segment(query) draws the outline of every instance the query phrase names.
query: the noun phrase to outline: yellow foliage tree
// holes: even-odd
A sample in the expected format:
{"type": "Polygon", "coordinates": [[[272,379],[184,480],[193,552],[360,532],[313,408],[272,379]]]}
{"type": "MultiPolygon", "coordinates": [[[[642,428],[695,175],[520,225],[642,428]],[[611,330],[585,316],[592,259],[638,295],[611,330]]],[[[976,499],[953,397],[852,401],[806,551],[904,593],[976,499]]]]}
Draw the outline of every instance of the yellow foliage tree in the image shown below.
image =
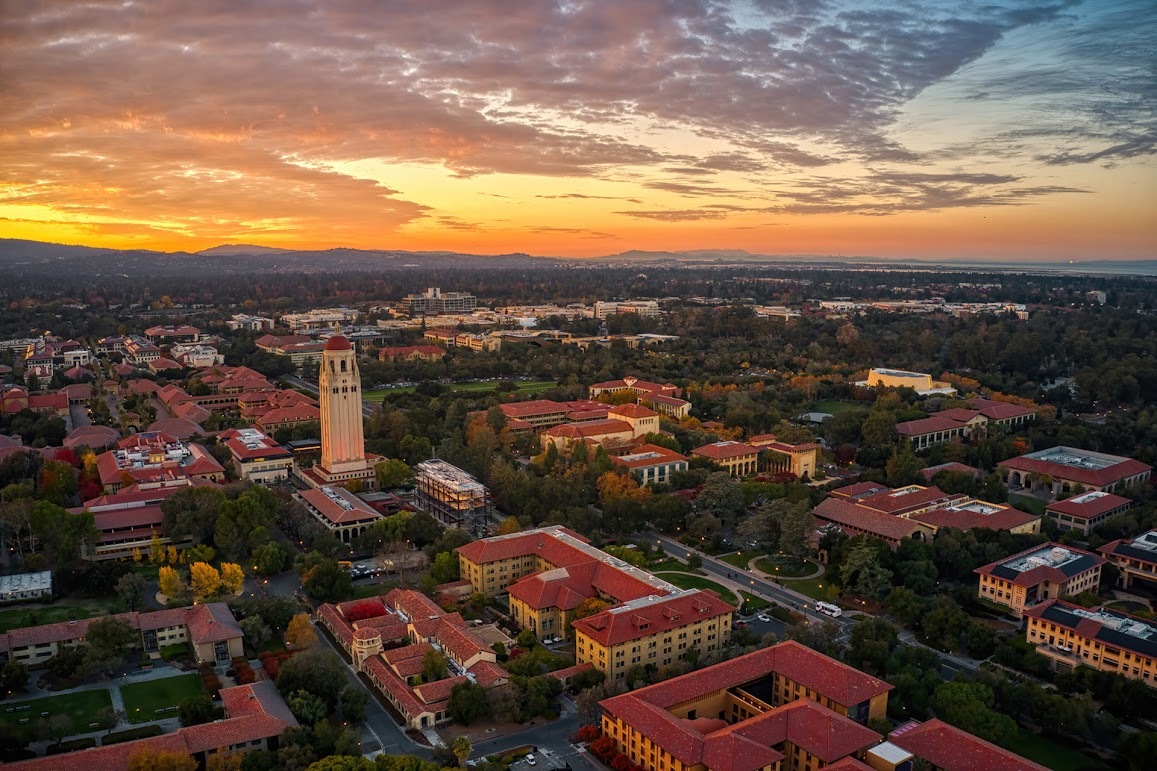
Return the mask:
{"type": "Polygon", "coordinates": [[[150,541],[150,547],[149,558],[151,564],[162,564],[165,560],[165,547],[159,535],[154,532],[150,541]]]}
{"type": "Polygon", "coordinates": [[[310,623],[308,613],[299,613],[292,618],[286,630],[286,643],[299,650],[311,647],[317,642],[316,632],[310,623]]]}
{"type": "Polygon", "coordinates": [[[209,564],[202,562],[194,562],[190,567],[190,578],[191,586],[194,596],[198,598],[205,598],[213,595],[220,589],[222,581],[220,573],[209,564]]]}
{"type": "Polygon", "coordinates": [[[132,554],[132,558],[135,563],[139,563],[143,560],[143,555],[139,547],[134,547],[132,554]]]}
{"type": "Polygon", "coordinates": [[[129,758],[129,771],[197,771],[199,765],[192,757],[183,753],[145,749],[134,753],[129,758]]]}
{"type": "Polygon", "coordinates": [[[230,752],[220,750],[207,758],[206,765],[206,771],[241,771],[247,753],[243,752],[230,752]]]}
{"type": "Polygon", "coordinates": [[[500,523],[498,531],[500,535],[506,535],[520,532],[522,528],[521,524],[517,517],[512,516],[508,516],[500,523]]]}
{"type": "Polygon", "coordinates": [[[174,568],[167,566],[162,566],[159,571],[159,586],[162,593],[171,598],[180,596],[184,594],[185,588],[179,574],[174,568]]]}
{"type": "Polygon", "coordinates": [[[601,475],[597,481],[597,486],[600,502],[604,504],[614,501],[621,500],[638,503],[646,501],[651,495],[650,488],[640,487],[632,476],[611,471],[601,475]]]}
{"type": "Polygon", "coordinates": [[[233,594],[240,593],[244,580],[244,574],[242,569],[237,563],[222,563],[220,569],[220,574],[221,584],[226,591],[233,594]]]}
{"type": "Polygon", "coordinates": [[[178,549],[174,546],[171,545],[167,547],[166,560],[170,565],[174,565],[178,564],[179,560],[178,549]]]}

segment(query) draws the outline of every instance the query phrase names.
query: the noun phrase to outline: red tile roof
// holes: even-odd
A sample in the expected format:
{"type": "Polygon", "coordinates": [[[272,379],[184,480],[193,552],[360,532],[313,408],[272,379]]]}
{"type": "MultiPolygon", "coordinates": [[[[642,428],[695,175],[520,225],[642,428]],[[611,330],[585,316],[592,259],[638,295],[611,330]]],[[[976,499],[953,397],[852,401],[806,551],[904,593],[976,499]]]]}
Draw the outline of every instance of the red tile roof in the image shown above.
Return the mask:
{"type": "Polygon", "coordinates": [[[1132,505],[1132,500],[1114,494],[1094,491],[1080,494],[1067,499],[1050,504],[1046,506],[1046,511],[1051,513],[1066,514],[1076,518],[1089,519],[1122,507],[1128,507],[1132,505]]]}
{"type": "Polygon", "coordinates": [[[566,424],[553,427],[545,432],[548,436],[563,438],[581,438],[623,433],[633,433],[632,425],[624,421],[612,419],[603,419],[571,424],[566,424]]]}
{"type": "Polygon", "coordinates": [[[888,741],[946,771],[1047,771],[1046,767],[1042,766],[935,718],[922,723],[908,723],[894,730],[888,737],[888,741]]]}
{"type": "Polygon", "coordinates": [[[564,415],[572,410],[568,405],[550,400],[531,400],[531,401],[508,403],[499,405],[501,411],[509,418],[522,418],[545,415],[564,415]]]}
{"type": "Polygon", "coordinates": [[[724,460],[758,454],[759,449],[738,441],[723,441],[702,446],[692,450],[691,454],[714,460],[724,460]]]}
{"type": "Polygon", "coordinates": [[[852,530],[869,534],[895,543],[921,529],[918,524],[905,519],[858,506],[855,502],[839,498],[827,498],[813,509],[813,516],[822,521],[848,527],[852,530]]]}
{"type": "Polygon", "coordinates": [[[644,468],[678,462],[687,462],[687,457],[665,447],[648,444],[644,444],[633,448],[629,454],[625,456],[611,457],[612,463],[631,469],[644,468]]]}
{"type": "Polygon", "coordinates": [[[926,418],[903,422],[896,425],[896,431],[900,436],[911,437],[959,429],[963,426],[963,422],[937,414],[926,418]]]}
{"type": "Polygon", "coordinates": [[[1088,486],[1101,487],[1152,470],[1151,466],[1131,458],[1122,458],[1120,462],[1098,469],[1089,469],[1072,466],[1051,461],[1022,456],[1000,462],[997,466],[1024,472],[1045,474],[1055,479],[1072,481],[1088,486]]]}
{"type": "Polygon", "coordinates": [[[973,570],[976,574],[993,576],[1022,587],[1032,587],[1046,581],[1057,583],[1063,583],[1075,576],[1102,565],[1106,562],[1104,558],[1092,553],[1075,547],[1062,545],[1054,542],[1049,542],[1032,547],[1021,552],[973,570]],[[1051,550],[1058,550],[1081,556],[1084,560],[1075,560],[1061,567],[1045,564],[1037,564],[1019,572],[1005,566],[1026,556],[1036,553],[1044,554],[1051,550]]]}
{"type": "Polygon", "coordinates": [[[613,407],[609,411],[609,415],[617,415],[630,418],[637,418],[656,417],[657,413],[648,408],[638,404],[624,404],[613,407]]]}
{"type": "Polygon", "coordinates": [[[888,514],[901,515],[921,509],[928,509],[934,504],[945,503],[967,497],[958,493],[946,493],[935,487],[910,486],[894,490],[888,489],[877,493],[859,498],[855,503],[863,507],[888,514]]]}
{"type": "Polygon", "coordinates": [[[554,532],[563,533],[584,543],[589,543],[588,539],[562,526],[552,526],[521,533],[484,539],[465,544],[456,550],[460,555],[477,564],[484,564],[516,557],[537,554],[557,567],[589,560],[589,556],[583,552],[564,543],[553,537],[554,532]]]}
{"type": "Polygon", "coordinates": [[[325,490],[319,488],[311,488],[300,491],[299,495],[310,509],[320,514],[333,525],[338,526],[380,519],[382,515],[351,492],[341,487],[326,487],[325,490]],[[338,500],[331,498],[324,490],[331,491],[338,500]]]}
{"type": "Polygon", "coordinates": [[[1037,520],[1036,516],[1003,504],[986,504],[1001,507],[998,511],[988,514],[964,508],[938,508],[911,515],[910,520],[932,525],[937,528],[948,527],[963,530],[978,528],[997,530],[1010,530],[1027,525],[1037,520]]]}
{"type": "Polygon", "coordinates": [[[830,492],[829,495],[844,498],[859,498],[874,494],[881,491],[886,491],[892,489],[880,483],[865,481],[841,487],[830,492]]]}
{"type": "Polygon", "coordinates": [[[1028,407],[978,398],[969,400],[970,406],[979,411],[991,420],[998,421],[1024,416],[1036,414],[1036,409],[1028,407]]]}
{"type": "Polygon", "coordinates": [[[650,602],[630,603],[621,607],[604,610],[592,616],[572,622],[572,628],[604,646],[610,647],[624,642],[670,631],[688,624],[732,614],[736,608],[722,600],[713,592],[701,590],[693,590],[650,602]]]}

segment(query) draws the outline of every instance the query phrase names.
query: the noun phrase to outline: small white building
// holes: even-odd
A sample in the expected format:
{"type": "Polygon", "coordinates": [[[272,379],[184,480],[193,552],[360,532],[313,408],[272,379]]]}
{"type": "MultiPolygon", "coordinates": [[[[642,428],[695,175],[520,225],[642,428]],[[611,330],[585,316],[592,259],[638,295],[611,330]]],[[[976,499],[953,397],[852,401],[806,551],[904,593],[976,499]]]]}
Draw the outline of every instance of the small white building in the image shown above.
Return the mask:
{"type": "Polygon", "coordinates": [[[52,594],[52,571],[42,571],[40,572],[0,576],[0,602],[14,602],[44,597],[52,594]]]}

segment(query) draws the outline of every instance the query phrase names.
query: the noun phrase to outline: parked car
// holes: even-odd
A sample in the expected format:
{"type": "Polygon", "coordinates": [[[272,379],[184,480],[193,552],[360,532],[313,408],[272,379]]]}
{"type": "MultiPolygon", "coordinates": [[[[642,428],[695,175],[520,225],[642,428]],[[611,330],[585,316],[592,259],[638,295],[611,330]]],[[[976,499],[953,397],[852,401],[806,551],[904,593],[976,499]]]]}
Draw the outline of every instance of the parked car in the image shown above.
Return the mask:
{"type": "Polygon", "coordinates": [[[771,618],[765,614],[761,614],[757,616],[759,621],[767,623],[771,622],[771,618]]]}

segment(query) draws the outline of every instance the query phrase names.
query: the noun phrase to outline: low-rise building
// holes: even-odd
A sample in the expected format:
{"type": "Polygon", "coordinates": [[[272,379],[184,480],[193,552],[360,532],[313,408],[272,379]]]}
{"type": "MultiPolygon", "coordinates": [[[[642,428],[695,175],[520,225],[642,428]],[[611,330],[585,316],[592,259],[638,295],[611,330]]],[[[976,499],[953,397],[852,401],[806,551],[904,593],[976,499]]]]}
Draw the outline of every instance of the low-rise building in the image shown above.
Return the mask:
{"type": "MultiPolygon", "coordinates": [[[[657,667],[660,671],[684,659],[690,650],[708,654],[722,649],[730,640],[734,607],[709,590],[677,590],[667,595],[646,595],[569,623],[576,642],[576,660],[581,664],[586,662],[604,673],[608,681],[623,681],[633,667],[657,667]]],[[[511,590],[512,608],[514,601],[516,584],[511,590]]]]}
{"type": "Polygon", "coordinates": [[[383,517],[380,513],[344,487],[323,485],[302,490],[295,493],[311,514],[343,543],[350,544],[359,536],[365,533],[370,525],[383,517]]]}
{"type": "Polygon", "coordinates": [[[1114,492],[1149,482],[1152,467],[1135,459],[1064,446],[1058,446],[1003,461],[997,465],[1005,473],[1010,489],[1028,488],[1048,491],[1054,497],[1066,497],[1075,492],[1092,490],[1114,492]]]}
{"type": "Polygon", "coordinates": [[[132,758],[143,751],[168,753],[191,756],[198,767],[204,767],[211,756],[258,750],[276,751],[279,746],[278,737],[288,729],[299,725],[272,681],[267,680],[244,685],[221,688],[220,695],[223,717],[210,723],[178,728],[175,732],[61,754],[14,762],[9,765],[22,771],[127,771],[140,767],[132,758]]]}
{"type": "Polygon", "coordinates": [[[1049,542],[978,568],[973,571],[980,576],[978,595],[981,599],[1008,607],[1017,618],[1022,617],[1028,609],[1047,600],[1080,594],[1085,591],[1095,590],[1100,584],[1101,566],[1107,561],[1098,555],[1079,549],[1049,542]]]}
{"type": "Polygon", "coordinates": [[[379,349],[379,361],[390,362],[401,360],[408,361],[421,361],[434,362],[441,361],[446,354],[445,348],[434,345],[415,345],[411,346],[387,347],[379,349]]]}
{"type": "Polygon", "coordinates": [[[979,529],[1004,530],[1014,534],[1035,534],[1040,532],[1041,518],[1004,503],[992,503],[977,499],[959,500],[914,514],[909,515],[909,519],[922,525],[927,529],[930,535],[935,536],[941,528],[951,528],[960,530],[979,529]]]}
{"type": "MultiPolygon", "coordinates": [[[[234,658],[243,655],[242,632],[226,603],[217,602],[145,613],[134,612],[118,614],[112,617],[124,620],[141,635],[139,646],[147,653],[157,653],[163,646],[189,642],[199,662],[225,666],[234,658]]],[[[61,648],[84,644],[87,628],[98,618],[90,618],[11,630],[0,635],[0,661],[15,661],[30,667],[38,666],[52,658],[61,648]]]]}
{"type": "Polygon", "coordinates": [[[758,470],[759,449],[743,442],[728,440],[709,444],[693,449],[690,454],[712,461],[721,467],[734,477],[743,477],[755,474],[758,470]]]}
{"type": "Polygon", "coordinates": [[[284,482],[288,480],[293,467],[293,454],[256,428],[245,429],[230,429],[220,434],[218,438],[230,452],[234,467],[241,479],[248,481],[266,484],[284,482]]]}
{"type": "Polygon", "coordinates": [[[590,398],[595,399],[603,394],[615,394],[625,392],[629,392],[638,397],[651,395],[678,396],[680,389],[672,384],[663,384],[642,380],[634,376],[628,376],[618,380],[606,381],[594,384],[588,387],[590,398]]]}
{"type": "Polygon", "coordinates": [[[200,340],[201,332],[198,328],[188,325],[176,325],[174,326],[154,326],[145,330],[144,335],[149,341],[155,344],[195,343],[200,340]]]}
{"type": "Polygon", "coordinates": [[[880,735],[865,727],[870,719],[883,719],[892,686],[792,641],[789,641],[602,701],[602,731],[631,762],[647,771],[662,771],[703,769],[807,771],[832,765],[846,758],[864,758],[866,750],[879,742],[880,735]]]}
{"type": "Polygon", "coordinates": [[[1130,499],[1111,493],[1099,491],[1090,491],[1079,494],[1067,499],[1048,504],[1045,509],[1045,516],[1055,521],[1062,530],[1076,530],[1083,535],[1087,535],[1098,525],[1128,510],[1133,503],[1130,499]]]}
{"type": "Polygon", "coordinates": [[[892,731],[887,741],[867,752],[868,765],[877,771],[904,771],[914,767],[914,760],[918,758],[926,762],[933,771],[1048,771],[1047,768],[935,718],[922,722],[910,721],[892,731]]]}
{"type": "Polygon", "coordinates": [[[638,396],[638,403],[649,407],[658,413],[672,418],[676,420],[681,420],[689,416],[692,405],[689,401],[680,398],[658,393],[649,393],[638,396]]]}
{"type": "Polygon", "coordinates": [[[774,434],[764,434],[750,437],[746,443],[760,451],[763,468],[761,470],[774,474],[788,473],[798,478],[810,478],[814,476],[817,462],[818,446],[815,442],[804,442],[795,444],[778,440],[774,434]]]}
{"type": "Polygon", "coordinates": [[[42,571],[38,572],[6,575],[0,576],[0,603],[15,602],[51,596],[53,583],[51,571],[42,571]]]}
{"type": "Polygon", "coordinates": [[[1157,530],[1151,530],[1133,538],[1115,540],[1097,549],[1105,558],[1118,568],[1117,586],[1128,589],[1137,579],[1148,583],[1157,582],[1157,530]]]}
{"type": "Polygon", "coordinates": [[[430,287],[423,292],[408,295],[402,300],[402,304],[411,315],[439,314],[448,313],[470,313],[477,307],[477,299],[474,295],[463,292],[443,292],[440,288],[430,287]]]}
{"type": "Polygon", "coordinates": [[[182,550],[192,544],[188,536],[174,540],[163,529],[164,516],[160,505],[166,498],[190,486],[212,486],[212,483],[196,478],[163,479],[129,485],[115,493],[103,495],[85,502],[78,511],[87,511],[93,514],[94,526],[99,533],[91,553],[86,547],[81,556],[91,561],[132,558],[135,551],[147,556],[155,536],[164,547],[172,545],[182,550]]]}
{"type": "Polygon", "coordinates": [[[70,369],[76,367],[83,367],[91,362],[93,358],[92,353],[75,340],[49,340],[42,338],[27,346],[23,362],[25,373],[41,378],[51,378],[56,371],[70,369]]]}
{"type": "Polygon", "coordinates": [[[477,533],[486,532],[489,527],[493,509],[488,488],[467,472],[443,460],[433,459],[415,465],[416,505],[444,524],[477,533]]]}
{"type": "Polygon", "coordinates": [[[285,314],[281,316],[281,323],[295,332],[306,330],[319,330],[333,328],[341,328],[355,323],[358,317],[358,311],[350,308],[339,307],[326,309],[316,309],[300,313],[285,314]]]}
{"type": "Polygon", "coordinates": [[[612,315],[630,313],[649,318],[658,317],[661,312],[657,301],[651,300],[603,301],[594,303],[594,317],[598,319],[605,319],[612,315]]]}
{"type": "Polygon", "coordinates": [[[578,420],[550,428],[542,433],[541,438],[543,451],[547,451],[551,445],[562,451],[570,451],[575,443],[581,441],[591,444],[598,444],[608,447],[624,446],[660,429],[658,415],[650,409],[637,404],[625,404],[609,408],[604,419],[589,419],[583,410],[568,413],[568,417],[574,415],[578,420]]]}
{"type": "Polygon", "coordinates": [[[875,368],[870,370],[865,380],[855,382],[854,385],[872,388],[886,387],[891,388],[910,388],[918,394],[923,396],[934,395],[956,395],[956,390],[949,383],[934,381],[930,374],[883,368],[875,368]]]}
{"type": "Polygon", "coordinates": [[[480,637],[481,630],[470,630],[460,614],[446,612],[428,597],[414,590],[394,589],[381,597],[320,606],[317,620],[333,637],[357,671],[362,672],[403,717],[408,728],[418,730],[449,722],[449,699],[454,686],[472,681],[487,690],[504,686],[509,682],[509,674],[496,664],[496,655],[488,643],[480,637]],[[432,650],[440,650],[448,658],[449,676],[431,682],[422,682],[424,656],[432,650]]]}
{"type": "Polygon", "coordinates": [[[232,330],[265,331],[274,328],[274,322],[272,318],[249,315],[250,314],[233,314],[232,318],[225,322],[228,328],[232,330]]]}
{"type": "Polygon", "coordinates": [[[668,484],[671,480],[671,475],[679,471],[685,471],[688,467],[688,457],[664,447],[648,444],[644,444],[634,448],[629,454],[611,457],[615,465],[628,471],[643,485],[656,484],[668,484]]]}
{"type": "Polygon", "coordinates": [[[201,344],[181,344],[170,347],[169,355],[182,367],[197,368],[203,368],[223,364],[225,358],[215,347],[201,344]]]}
{"type": "Polygon", "coordinates": [[[63,392],[43,393],[30,394],[27,390],[21,387],[13,386],[0,391],[0,414],[11,415],[27,409],[37,414],[64,417],[69,416],[69,406],[67,394],[63,392]]]}
{"type": "Polygon", "coordinates": [[[96,456],[96,465],[99,478],[106,492],[114,493],[129,484],[193,478],[216,483],[224,481],[225,475],[223,467],[201,445],[184,442],[166,433],[145,431],[131,436],[118,442],[116,448],[96,456]]]}
{"type": "Polygon", "coordinates": [[[1086,608],[1054,599],[1024,610],[1027,619],[1026,640],[1036,646],[1037,652],[1048,658],[1053,669],[1059,671],[1069,671],[1081,665],[1138,680],[1151,687],[1157,687],[1157,623],[1105,607],[1086,608]]]}

